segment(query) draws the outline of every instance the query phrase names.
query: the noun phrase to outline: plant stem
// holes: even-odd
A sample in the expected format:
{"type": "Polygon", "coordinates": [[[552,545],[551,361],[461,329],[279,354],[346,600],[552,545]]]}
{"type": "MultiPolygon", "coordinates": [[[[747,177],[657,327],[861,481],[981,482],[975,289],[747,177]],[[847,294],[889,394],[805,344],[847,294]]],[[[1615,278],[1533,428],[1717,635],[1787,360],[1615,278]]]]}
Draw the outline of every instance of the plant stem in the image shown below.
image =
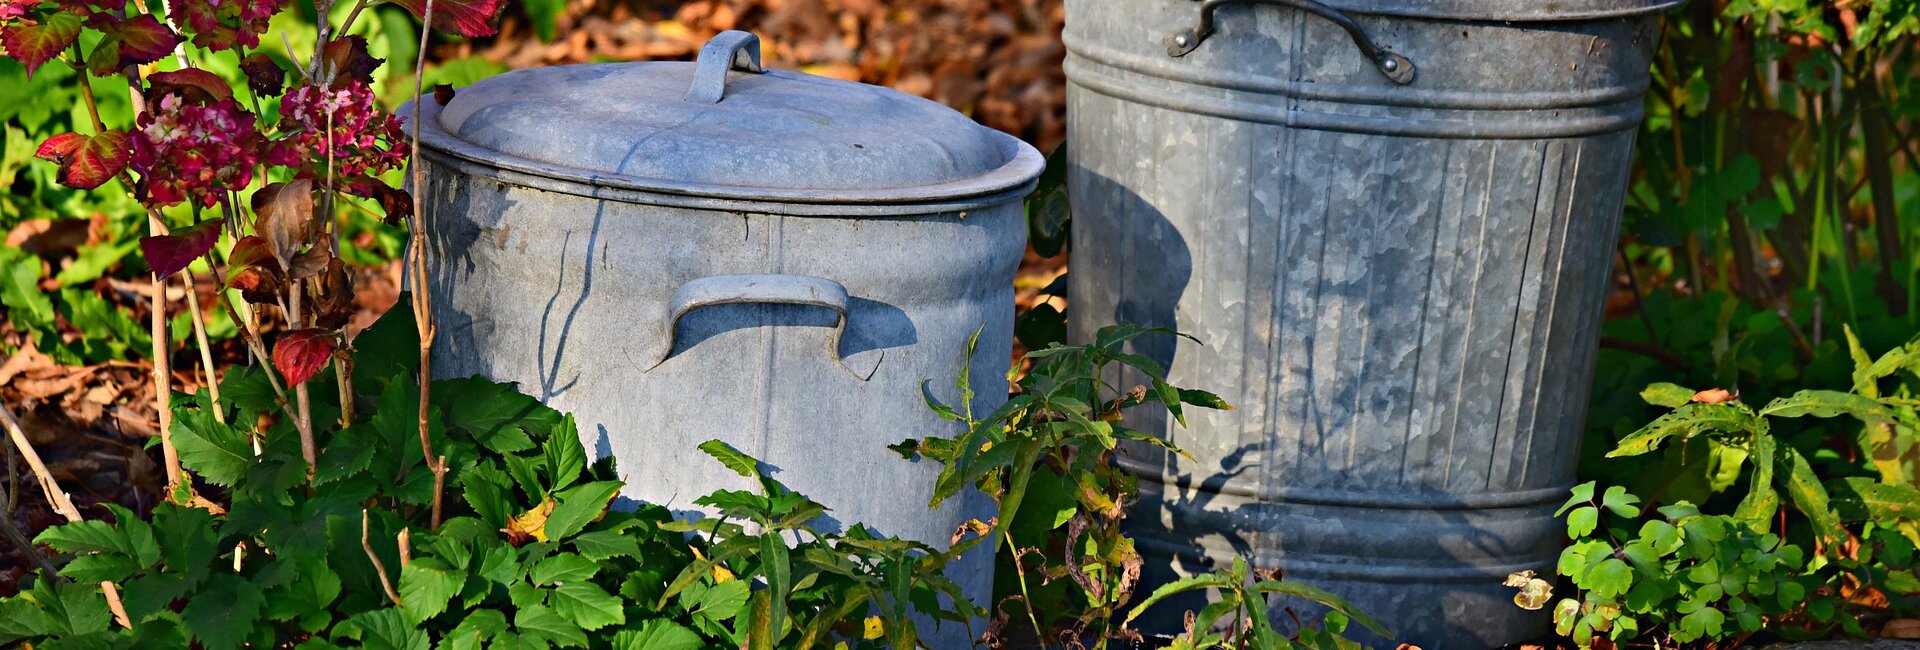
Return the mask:
{"type": "Polygon", "coordinates": [[[214,417],[217,422],[225,424],[224,409],[220,402],[219,381],[215,371],[203,316],[197,300],[197,280],[190,269],[183,269],[181,273],[185,281],[187,303],[206,383],[212,403],[214,417]]]}
{"type": "Polygon", "coordinates": [[[363,509],[361,542],[364,550],[375,568],[382,587],[386,595],[396,607],[405,607],[399,595],[394,589],[386,571],[384,564],[371,546],[368,533],[369,523],[368,511],[363,509]]]}
{"type": "MultiPolygon", "coordinates": [[[[311,483],[317,471],[317,449],[312,428],[309,392],[305,381],[293,385],[297,410],[295,420],[299,434],[303,458],[307,464],[307,479],[311,483]]],[[[302,327],[302,294],[303,288],[301,280],[293,280],[290,284],[290,308],[287,313],[290,328],[297,330],[302,327]]]]}
{"type": "MultiPolygon", "coordinates": [[[[183,480],[183,474],[177,450],[172,441],[170,399],[171,390],[170,341],[167,328],[164,278],[150,274],[151,284],[150,334],[153,369],[152,376],[155,393],[155,403],[160,431],[169,500],[183,480]]],[[[151,236],[163,236],[168,232],[161,220],[157,209],[148,208],[148,228],[151,236]]]]}
{"type": "MultiPolygon", "coordinates": [[[[13,413],[4,404],[0,404],[0,416],[13,443],[34,473],[51,506],[70,522],[80,522],[83,518],[66,493],[61,490],[25,435],[13,413]]],[[[122,627],[131,629],[131,623],[116,587],[112,581],[101,581],[100,586],[115,619],[122,627]]]]}
{"type": "Polygon", "coordinates": [[[1020,550],[1011,538],[1010,532],[1003,528],[1002,533],[1007,547],[1011,550],[1015,564],[1017,581],[1020,588],[1023,609],[1026,613],[1036,637],[1036,641],[1044,646],[1046,637],[1033,610],[1033,602],[1030,596],[1020,550]]]}
{"type": "Polygon", "coordinates": [[[420,348],[419,375],[419,434],[424,458],[429,459],[429,469],[436,475],[432,500],[432,527],[437,529],[441,521],[444,480],[447,469],[444,457],[433,454],[429,432],[429,411],[431,376],[431,353],[436,327],[431,310],[425,263],[425,232],[422,193],[425,189],[424,171],[419,164],[420,102],[424,101],[422,93],[422,74],[434,9],[434,0],[426,0],[422,17],[420,44],[416,57],[413,114],[410,123],[413,127],[409,166],[412,183],[413,216],[411,220],[410,265],[413,280],[411,305],[415,316],[420,348]]]}

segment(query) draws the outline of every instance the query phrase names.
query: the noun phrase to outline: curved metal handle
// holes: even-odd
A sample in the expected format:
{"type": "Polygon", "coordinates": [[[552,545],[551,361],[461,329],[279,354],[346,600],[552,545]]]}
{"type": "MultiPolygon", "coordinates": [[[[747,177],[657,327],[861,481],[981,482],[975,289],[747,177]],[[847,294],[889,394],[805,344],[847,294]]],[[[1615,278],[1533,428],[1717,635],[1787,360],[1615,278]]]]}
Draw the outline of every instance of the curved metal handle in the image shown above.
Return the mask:
{"type": "Polygon", "coordinates": [[[765,73],[760,61],[760,42],[756,35],[738,30],[727,30],[710,39],[703,47],[697,57],[693,82],[684,100],[698,103],[715,104],[723,100],[728,73],[735,69],[755,73],[765,73]]]}
{"type": "Polygon", "coordinates": [[[1198,24],[1194,28],[1180,31],[1169,36],[1166,42],[1168,54],[1173,57],[1181,57],[1197,49],[1214,31],[1214,13],[1222,5],[1241,2],[1254,2],[1287,6],[1319,16],[1344,29],[1363,53],[1371,60],[1378,71],[1396,84],[1406,85],[1414,79],[1416,71],[1414,63],[1407,57],[1379,48],[1354,20],[1339,11],[1314,0],[1204,0],[1201,5],[1201,13],[1198,24]]]}
{"type": "Polygon", "coordinates": [[[711,276],[690,281],[680,287],[670,299],[664,339],[665,343],[648,372],[664,363],[673,352],[678,322],[685,314],[704,307],[747,303],[800,305],[822,307],[833,310],[837,318],[828,347],[831,357],[838,365],[861,381],[867,381],[877,369],[879,359],[863,373],[847,365],[840,353],[840,344],[847,323],[849,295],[844,286],[831,280],[812,276],[765,274],[711,276]]]}

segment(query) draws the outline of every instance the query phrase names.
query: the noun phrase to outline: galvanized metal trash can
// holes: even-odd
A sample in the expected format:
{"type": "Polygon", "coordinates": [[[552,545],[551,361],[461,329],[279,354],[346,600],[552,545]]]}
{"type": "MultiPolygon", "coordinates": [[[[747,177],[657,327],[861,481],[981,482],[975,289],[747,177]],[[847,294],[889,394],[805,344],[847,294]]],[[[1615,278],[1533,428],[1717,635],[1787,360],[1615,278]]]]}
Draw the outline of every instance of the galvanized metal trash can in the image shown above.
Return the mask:
{"type": "MultiPolygon", "coordinates": [[[[1138,349],[1168,365],[1173,383],[1215,390],[1238,408],[1193,415],[1187,430],[1156,419],[1132,424],[1164,435],[1199,458],[1191,463],[1138,447],[1122,462],[1147,480],[1132,517],[1152,582],[1217,565],[1234,554],[1345,596],[1395,629],[1400,640],[1427,648],[1490,647],[1544,633],[1548,614],[1516,608],[1501,578],[1526,568],[1550,575],[1565,535],[1552,514],[1571,484],[1611,257],[1660,11],[1677,0],[1067,0],[1070,190],[1073,207],[1070,337],[1086,342],[1100,326],[1118,322],[1172,326],[1201,338],[1205,346],[1165,337],[1138,349]]],[[[1161,628],[1178,627],[1178,607],[1162,608],[1161,628]]]]}
{"type": "MultiPolygon", "coordinates": [[[[776,479],[828,506],[838,527],[863,522],[876,531],[946,546],[958,523],[991,515],[992,503],[975,493],[932,512],[927,506],[938,468],[904,461],[885,447],[911,435],[958,433],[927,410],[919,390],[924,379],[943,385],[960,371],[969,336],[982,329],[972,371],[980,413],[1004,402],[1014,311],[1012,281],[1026,238],[1022,204],[1045,163],[1035,149],[938,104],[884,88],[759,67],[758,41],[744,32],[726,32],[709,43],[696,61],[576,65],[511,71],[461,89],[445,107],[425,99],[421,113],[430,283],[439,330],[433,369],[441,377],[479,375],[518,382],[522,390],[577,417],[585,446],[597,456],[615,454],[629,497],[690,511],[693,499],[717,489],[753,489],[695,448],[702,440],[720,438],[770,464],[776,479]]],[[[983,603],[991,587],[991,546],[983,545],[949,574],[983,603]]],[[[964,642],[964,631],[950,624],[930,638],[964,642]]]]}

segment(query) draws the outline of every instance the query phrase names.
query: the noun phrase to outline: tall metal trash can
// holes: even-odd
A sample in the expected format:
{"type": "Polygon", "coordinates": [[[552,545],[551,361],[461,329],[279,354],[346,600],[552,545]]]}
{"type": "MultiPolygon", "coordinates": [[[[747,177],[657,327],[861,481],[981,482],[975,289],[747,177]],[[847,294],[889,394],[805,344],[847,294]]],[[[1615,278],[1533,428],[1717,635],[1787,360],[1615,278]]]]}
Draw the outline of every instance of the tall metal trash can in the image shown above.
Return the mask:
{"type": "MultiPolygon", "coordinates": [[[[1145,479],[1132,519],[1152,582],[1217,565],[1234,554],[1345,596],[1395,629],[1399,640],[1428,648],[1491,647],[1545,633],[1547,614],[1519,609],[1501,579],[1526,568],[1550,575],[1565,536],[1553,513],[1571,485],[1610,264],[1660,12],[1677,0],[1067,0],[1070,190],[1073,207],[1070,337],[1086,342],[1101,325],[1123,322],[1170,326],[1197,336],[1205,346],[1164,337],[1138,349],[1168,365],[1174,383],[1216,390],[1237,408],[1196,414],[1186,430],[1150,420],[1133,425],[1163,434],[1198,457],[1192,463],[1138,446],[1121,462],[1145,479]]],[[[1178,608],[1165,608],[1161,626],[1178,628],[1178,608]]]]}
{"type": "MultiPolygon", "coordinates": [[[[760,66],[758,40],[745,32],[724,32],[706,45],[697,61],[573,65],[512,71],[463,88],[444,106],[425,98],[420,112],[430,285],[439,331],[433,370],[444,378],[478,374],[504,381],[577,418],[584,444],[595,456],[616,455],[627,497],[694,512],[693,500],[715,489],[757,489],[695,448],[718,437],[766,462],[777,479],[831,508],[824,529],[864,523],[873,531],[946,547],[959,523],[992,515],[992,503],[977,491],[928,510],[938,466],[904,461],[885,447],[909,436],[954,430],[924,406],[922,381],[955,377],[976,331],[979,350],[972,363],[976,411],[989,411],[1006,400],[1005,361],[1012,351],[1013,274],[1026,244],[1022,199],[1045,164],[1034,148],[933,102],[888,89],[760,66]]],[[[948,574],[978,603],[991,595],[992,549],[984,544],[950,567],[948,574]]],[[[971,639],[963,626],[920,630],[941,647],[964,647],[971,639]]]]}

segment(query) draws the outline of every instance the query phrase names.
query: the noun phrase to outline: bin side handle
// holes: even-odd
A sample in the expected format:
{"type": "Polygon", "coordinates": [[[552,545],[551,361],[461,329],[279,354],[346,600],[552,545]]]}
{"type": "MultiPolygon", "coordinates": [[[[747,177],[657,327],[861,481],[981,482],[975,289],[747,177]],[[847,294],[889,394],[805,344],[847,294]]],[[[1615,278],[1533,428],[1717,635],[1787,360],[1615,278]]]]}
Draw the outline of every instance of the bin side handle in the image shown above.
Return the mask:
{"type": "Polygon", "coordinates": [[[735,69],[758,74],[766,71],[761,65],[760,42],[756,35],[740,30],[727,30],[715,36],[705,44],[696,59],[694,79],[685,98],[688,102],[711,104],[719,103],[724,98],[726,82],[731,71],[735,69]]]}
{"type": "Polygon", "coordinates": [[[810,276],[774,274],[712,276],[689,281],[676,290],[669,302],[664,334],[665,343],[653,364],[648,367],[648,372],[664,363],[673,352],[678,322],[688,313],[704,307],[745,303],[802,305],[828,308],[836,314],[836,321],[828,347],[828,352],[837,365],[860,381],[868,381],[877,369],[878,359],[864,373],[847,365],[840,353],[840,346],[847,322],[849,295],[844,286],[832,280],[810,276]]]}
{"type": "Polygon", "coordinates": [[[1214,31],[1214,14],[1221,5],[1244,2],[1282,5],[1310,13],[1327,20],[1344,29],[1362,52],[1371,60],[1378,71],[1394,83],[1404,85],[1414,80],[1416,69],[1414,63],[1406,57],[1383,49],[1376,45],[1354,20],[1338,10],[1314,0],[1202,0],[1199,21],[1195,27],[1179,31],[1167,37],[1166,44],[1169,57],[1182,57],[1198,48],[1214,31]]]}

